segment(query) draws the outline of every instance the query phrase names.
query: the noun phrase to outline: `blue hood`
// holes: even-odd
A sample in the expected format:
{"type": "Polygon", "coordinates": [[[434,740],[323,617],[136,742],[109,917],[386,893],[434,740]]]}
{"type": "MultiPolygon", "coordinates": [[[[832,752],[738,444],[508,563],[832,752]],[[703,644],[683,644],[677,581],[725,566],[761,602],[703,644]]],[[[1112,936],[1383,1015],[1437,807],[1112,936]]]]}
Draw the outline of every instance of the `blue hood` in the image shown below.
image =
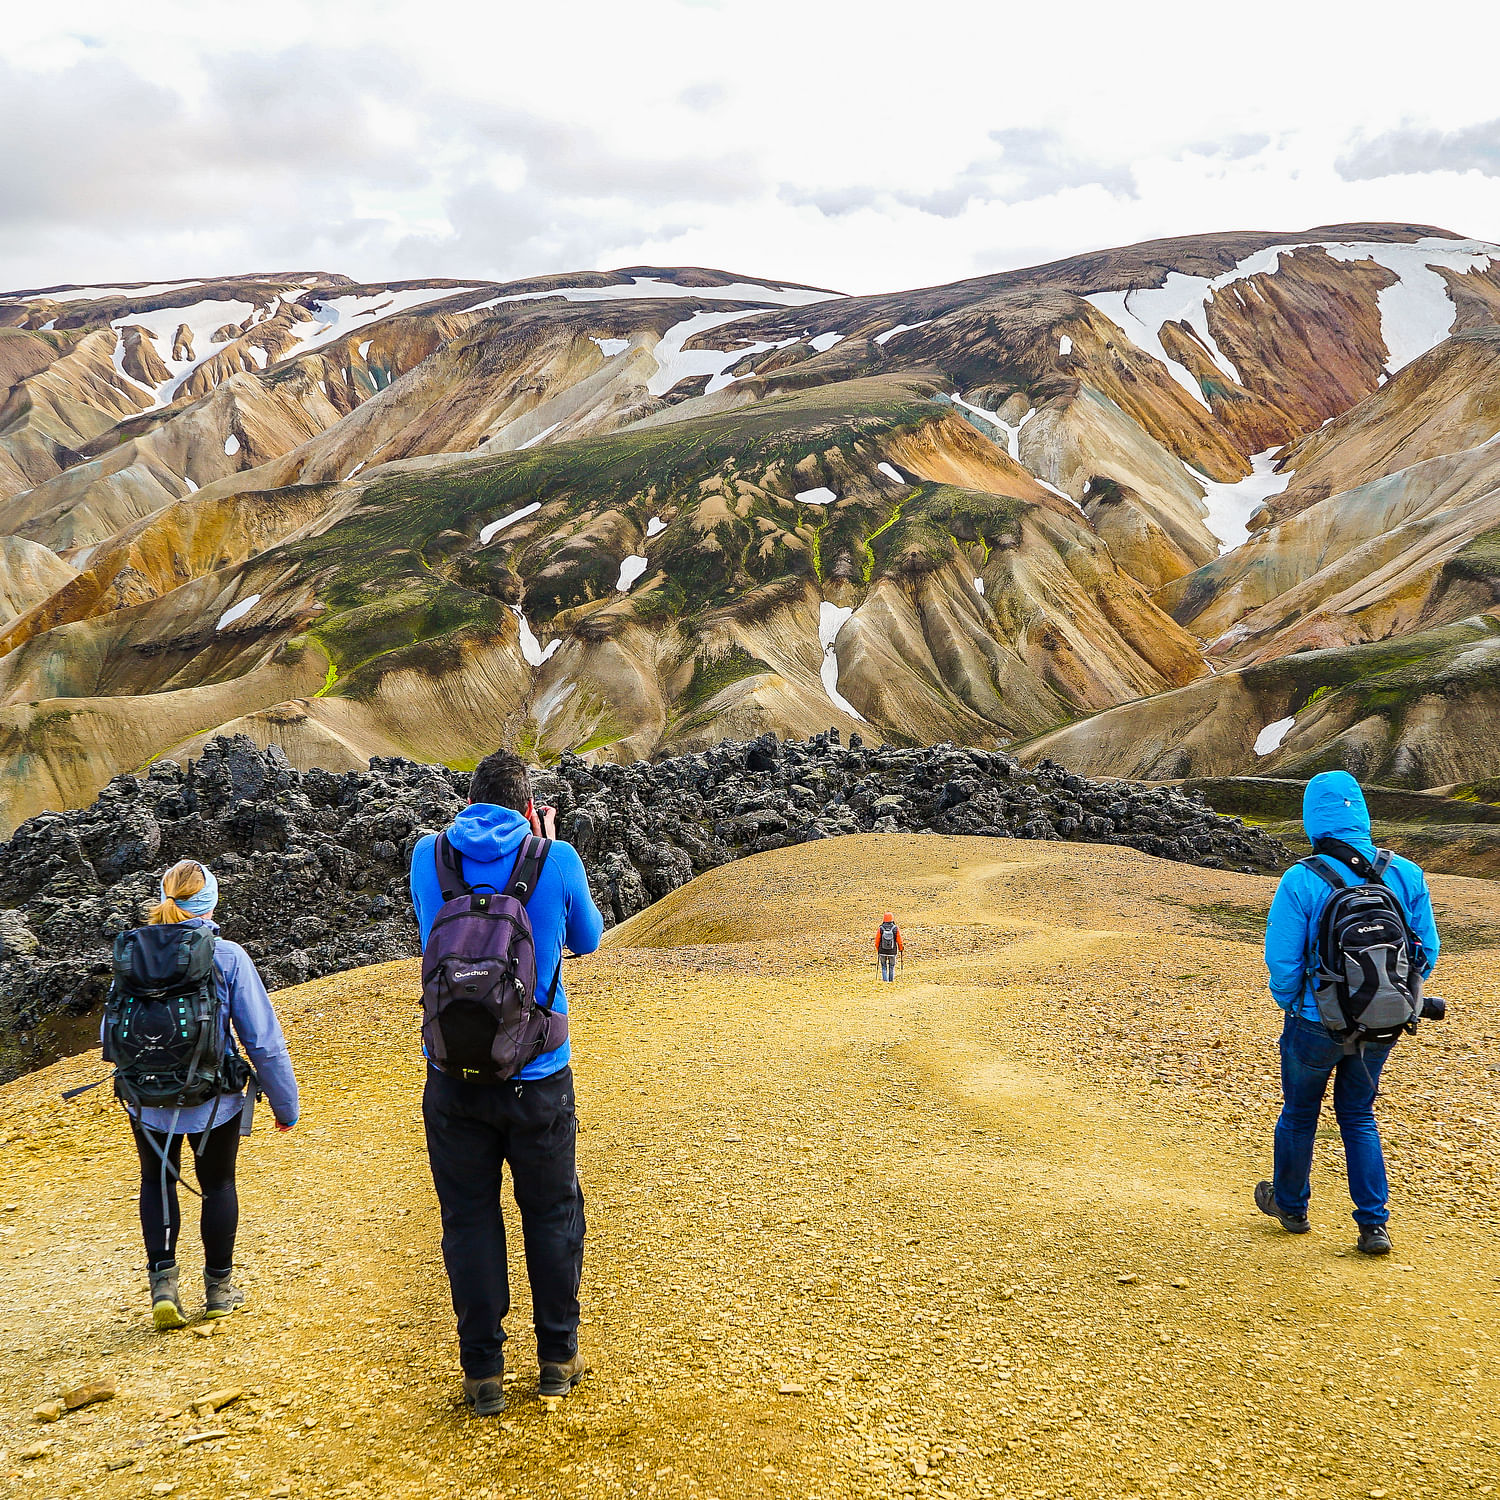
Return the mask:
{"type": "Polygon", "coordinates": [[[449,841],[462,855],[479,862],[495,862],[516,854],[525,838],[531,831],[529,821],[518,811],[492,804],[470,804],[459,813],[448,830],[449,841]]]}
{"type": "Polygon", "coordinates": [[[1361,788],[1352,775],[1343,771],[1320,773],[1311,779],[1305,790],[1303,808],[1304,827],[1309,841],[1315,843],[1319,838],[1330,837],[1345,841],[1372,859],[1375,853],[1370,816],[1361,788]]]}

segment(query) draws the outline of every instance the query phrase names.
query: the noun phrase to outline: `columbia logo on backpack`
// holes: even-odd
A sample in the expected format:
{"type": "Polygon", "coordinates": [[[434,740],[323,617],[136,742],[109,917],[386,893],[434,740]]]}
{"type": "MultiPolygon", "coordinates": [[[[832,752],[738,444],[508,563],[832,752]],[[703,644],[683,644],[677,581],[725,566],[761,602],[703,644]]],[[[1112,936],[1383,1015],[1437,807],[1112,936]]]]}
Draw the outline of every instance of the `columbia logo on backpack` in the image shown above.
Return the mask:
{"type": "Polygon", "coordinates": [[[537,999],[535,940],[526,904],[537,885],[551,849],[550,840],[529,836],[523,843],[504,891],[477,892],[463,879],[461,858],[444,833],[436,842],[434,854],[443,904],[435,916],[423,951],[422,974],[423,1042],[429,1061],[442,1072],[471,1081],[493,1083],[512,1079],[538,1057],[562,1045],[568,1034],[567,1014],[554,1010],[561,965],[544,1004],[537,999]]]}

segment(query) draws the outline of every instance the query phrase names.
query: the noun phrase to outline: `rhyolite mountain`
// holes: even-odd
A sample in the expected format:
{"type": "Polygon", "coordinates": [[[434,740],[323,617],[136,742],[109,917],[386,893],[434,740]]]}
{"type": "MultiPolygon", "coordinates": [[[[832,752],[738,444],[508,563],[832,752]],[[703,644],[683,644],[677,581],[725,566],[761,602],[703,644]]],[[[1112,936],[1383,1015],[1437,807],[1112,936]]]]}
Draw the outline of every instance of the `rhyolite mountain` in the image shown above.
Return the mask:
{"type": "Polygon", "coordinates": [[[915,291],[856,297],[737,272],[643,266],[506,283],[443,280],[370,286],[315,270],[126,286],[52,287],[0,295],[0,831],[41,810],[85,805],[116,774],[194,758],[217,733],[280,746],[293,766],[345,772],[394,755],[461,769],[501,741],[549,763],[568,750],[597,761],[659,757],[771,732],[803,737],[834,726],[889,743],[1003,746],[1098,777],[1298,777],[1335,765],[1408,789],[1482,785],[1500,769],[1500,247],[1422,225],[1356,224],[1157,241],[915,291]]]}

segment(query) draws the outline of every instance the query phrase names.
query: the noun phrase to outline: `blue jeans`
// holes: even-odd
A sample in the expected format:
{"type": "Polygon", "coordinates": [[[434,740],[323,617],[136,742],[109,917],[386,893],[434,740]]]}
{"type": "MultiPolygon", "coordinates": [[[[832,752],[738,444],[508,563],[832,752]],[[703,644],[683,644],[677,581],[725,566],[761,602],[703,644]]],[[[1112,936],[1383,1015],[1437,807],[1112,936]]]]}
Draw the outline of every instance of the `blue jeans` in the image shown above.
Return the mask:
{"type": "Polygon", "coordinates": [[[1287,1012],[1280,1044],[1283,1107],[1274,1132],[1274,1198],[1279,1209],[1293,1216],[1306,1215],[1311,1194],[1310,1177],[1319,1114],[1330,1076],[1334,1078],[1334,1110],[1344,1145],[1350,1195],[1355,1206],[1353,1217],[1359,1226],[1387,1223],[1388,1186],[1381,1142],[1373,1111],[1380,1075],[1391,1046],[1368,1046],[1363,1054],[1347,1055],[1322,1025],[1287,1012]]]}
{"type": "Polygon", "coordinates": [[[881,977],[883,981],[894,982],[896,960],[894,956],[881,955],[879,960],[881,977]]]}

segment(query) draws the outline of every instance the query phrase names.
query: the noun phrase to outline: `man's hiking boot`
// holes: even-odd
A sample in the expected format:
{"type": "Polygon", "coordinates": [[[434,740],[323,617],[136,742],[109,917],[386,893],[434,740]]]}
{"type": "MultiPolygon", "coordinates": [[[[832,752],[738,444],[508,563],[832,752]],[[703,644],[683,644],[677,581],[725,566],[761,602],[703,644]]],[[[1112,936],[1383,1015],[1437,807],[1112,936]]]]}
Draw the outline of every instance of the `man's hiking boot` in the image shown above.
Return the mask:
{"type": "Polygon", "coordinates": [[[185,1327],[187,1321],[182,1309],[179,1292],[178,1268],[174,1265],[160,1270],[154,1270],[149,1273],[154,1327],[160,1332],[185,1327]]]}
{"type": "Polygon", "coordinates": [[[232,1284],[231,1274],[227,1273],[221,1277],[210,1275],[206,1270],[204,1275],[206,1306],[205,1317],[211,1320],[228,1316],[245,1302],[244,1294],[232,1284]]]}
{"type": "Polygon", "coordinates": [[[567,1363],[541,1363],[538,1390],[539,1396],[546,1398],[564,1397],[581,1381],[588,1368],[581,1353],[576,1353],[567,1363]]]}
{"type": "Polygon", "coordinates": [[[504,1387],[503,1370],[492,1376],[479,1379],[465,1377],[463,1382],[464,1400],[475,1416],[484,1417],[500,1415],[505,1411],[507,1403],[504,1387]]]}
{"type": "Polygon", "coordinates": [[[1310,1224],[1306,1215],[1294,1216],[1283,1212],[1275,1202],[1273,1186],[1270,1182],[1262,1181],[1256,1185],[1254,1192],[1255,1203],[1262,1212],[1276,1219],[1287,1232],[1295,1234],[1303,1234],[1309,1232],[1310,1224]]]}
{"type": "Polygon", "coordinates": [[[1358,1251],[1369,1256],[1383,1256],[1392,1252],[1392,1244],[1386,1226],[1382,1225],[1359,1225],[1358,1251]]]}

